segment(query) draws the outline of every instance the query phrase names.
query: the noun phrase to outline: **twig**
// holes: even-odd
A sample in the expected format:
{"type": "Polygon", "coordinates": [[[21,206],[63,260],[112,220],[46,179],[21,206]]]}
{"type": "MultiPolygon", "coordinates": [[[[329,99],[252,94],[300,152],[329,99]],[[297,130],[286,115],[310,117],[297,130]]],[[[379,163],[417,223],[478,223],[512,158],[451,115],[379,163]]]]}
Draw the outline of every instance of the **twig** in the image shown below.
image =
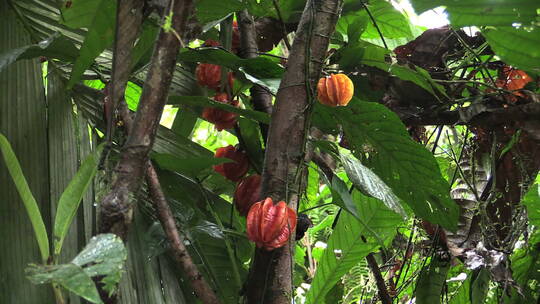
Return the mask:
{"type": "Polygon", "coordinates": [[[360,0],[361,5],[363,6],[371,20],[379,35],[386,49],[389,49],[387,44],[381,31],[375,19],[366,5],[363,0],[360,0]]]}
{"type": "Polygon", "coordinates": [[[366,257],[366,259],[371,270],[374,276],[378,290],[378,294],[380,299],[383,304],[392,304],[392,300],[388,292],[385,281],[381,273],[378,265],[373,254],[374,253],[369,253],[366,257]]]}
{"type": "MultiPolygon", "coordinates": [[[[153,55],[151,65],[142,92],[140,101],[133,125],[125,144],[121,151],[120,159],[115,169],[115,174],[111,189],[103,199],[100,204],[98,229],[100,233],[115,233],[124,240],[127,238],[128,229],[132,219],[132,204],[131,200],[135,192],[139,189],[142,178],[146,170],[148,155],[152,147],[159,122],[166,100],[175,66],[180,44],[176,37],[171,32],[167,32],[161,28],[153,55]]],[[[172,20],[172,28],[178,33],[183,33],[188,19],[193,11],[193,0],[184,0],[177,3],[172,7],[174,14],[172,20]]],[[[172,5],[170,1],[168,7],[172,5]]]]}
{"type": "Polygon", "coordinates": [[[180,234],[177,228],[175,220],[169,205],[162,190],[156,171],[152,164],[148,161],[146,172],[146,179],[149,189],[152,201],[158,212],[158,216],[172,249],[173,255],[178,264],[189,279],[194,292],[204,304],[216,304],[220,303],[215,293],[203,277],[189,254],[184,244],[184,238],[180,234]]]}
{"type": "Polygon", "coordinates": [[[280,8],[276,0],[272,0],[273,2],[274,7],[276,10],[278,18],[280,22],[281,27],[283,32],[283,39],[286,47],[289,52],[292,48],[289,42],[287,37],[288,35],[287,31],[286,26],[282,17],[280,8]]]}

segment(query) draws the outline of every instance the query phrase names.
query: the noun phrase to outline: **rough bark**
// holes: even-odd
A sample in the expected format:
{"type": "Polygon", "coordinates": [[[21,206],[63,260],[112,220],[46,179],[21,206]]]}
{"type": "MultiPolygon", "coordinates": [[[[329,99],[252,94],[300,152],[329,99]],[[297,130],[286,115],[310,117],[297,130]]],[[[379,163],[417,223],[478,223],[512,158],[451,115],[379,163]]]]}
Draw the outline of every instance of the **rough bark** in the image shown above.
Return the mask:
{"type": "MultiPolygon", "coordinates": [[[[243,58],[255,58],[258,56],[257,33],[254,20],[246,9],[238,14],[239,24],[241,50],[239,55],[243,58]]],[[[255,110],[271,114],[272,112],[272,95],[263,87],[255,84],[250,90],[253,106],[255,110]]],[[[266,143],[268,131],[268,125],[260,123],[260,126],[265,143],[266,143]]]]}
{"type": "MultiPolygon", "coordinates": [[[[291,208],[296,209],[300,192],[302,165],[304,159],[306,139],[309,123],[309,115],[311,111],[317,81],[320,75],[329,43],[329,39],[335,29],[341,2],[337,0],[308,0],[299,24],[293,44],[286,71],[283,77],[277,96],[268,136],[267,149],[265,156],[265,167],[263,173],[263,192],[265,196],[272,197],[274,201],[285,200],[291,208]]],[[[291,303],[292,293],[292,259],[293,239],[285,246],[274,251],[256,250],[247,290],[248,303],[291,303]]]]}
{"type": "Polygon", "coordinates": [[[125,240],[132,217],[132,200],[134,193],[140,186],[142,177],[145,172],[149,153],[154,141],[157,128],[166,100],[176,62],[176,58],[180,47],[180,42],[174,33],[181,35],[184,31],[187,19],[191,16],[193,4],[191,0],[170,1],[167,10],[173,13],[171,29],[167,30],[163,28],[160,31],[149,70],[143,89],[138,109],[134,121],[134,125],[121,151],[120,159],[116,167],[111,189],[101,202],[99,217],[99,233],[113,232],[125,240]]]}

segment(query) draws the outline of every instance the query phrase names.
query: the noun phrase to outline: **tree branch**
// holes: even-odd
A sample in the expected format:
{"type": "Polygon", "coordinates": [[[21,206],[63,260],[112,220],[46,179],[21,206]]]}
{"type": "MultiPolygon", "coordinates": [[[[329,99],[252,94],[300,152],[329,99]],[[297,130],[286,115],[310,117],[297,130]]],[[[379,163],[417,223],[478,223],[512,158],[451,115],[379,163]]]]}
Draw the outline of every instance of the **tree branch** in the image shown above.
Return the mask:
{"type": "Polygon", "coordinates": [[[166,99],[176,63],[176,59],[180,46],[180,42],[172,32],[183,34],[187,20],[191,14],[193,4],[191,0],[169,1],[168,10],[173,13],[172,22],[172,29],[166,30],[161,28],[154,51],[150,68],[142,92],[140,101],[132,129],[128,136],[125,144],[121,151],[120,159],[116,167],[111,189],[100,203],[99,222],[98,228],[100,233],[114,233],[126,240],[129,225],[132,219],[132,200],[134,193],[140,187],[141,179],[145,171],[149,152],[153,144],[156,132],[166,99]]]}
{"type": "MultiPolygon", "coordinates": [[[[254,58],[258,57],[257,34],[253,18],[246,9],[237,14],[239,19],[240,43],[240,56],[243,58],[254,58]]],[[[271,114],[272,112],[272,96],[266,89],[259,85],[254,84],[250,90],[253,105],[255,110],[271,114]]],[[[266,144],[268,133],[268,125],[260,123],[260,126],[265,145],[266,144]]]]}
{"type": "Polygon", "coordinates": [[[539,120],[540,114],[540,103],[530,103],[528,104],[490,109],[483,110],[475,114],[475,108],[471,107],[467,107],[460,110],[429,113],[421,116],[412,117],[403,119],[404,124],[412,126],[417,125],[458,125],[481,126],[491,126],[503,124],[511,122],[539,120]],[[463,121],[461,117],[465,117],[467,121],[463,121]]]}
{"type": "Polygon", "coordinates": [[[158,212],[158,216],[166,235],[172,248],[174,258],[189,279],[192,287],[195,293],[201,300],[204,304],[216,304],[220,303],[215,293],[211,288],[198,270],[197,266],[193,262],[184,244],[184,238],[180,234],[176,226],[175,220],[171,210],[163,192],[156,172],[150,161],[146,171],[146,180],[149,187],[151,198],[158,212]]]}
{"type": "Polygon", "coordinates": [[[388,292],[385,281],[381,273],[378,265],[373,254],[374,253],[369,253],[366,257],[366,259],[371,270],[374,276],[378,290],[378,294],[380,299],[383,304],[392,304],[392,300],[388,292]]]}
{"type": "MultiPolygon", "coordinates": [[[[282,79],[280,88],[277,94],[272,116],[268,137],[262,183],[264,196],[272,197],[274,201],[285,200],[291,208],[296,210],[299,197],[303,172],[302,164],[305,156],[306,136],[309,129],[309,117],[314,99],[316,84],[319,78],[328,47],[330,37],[334,31],[338,17],[341,1],[337,0],[308,0],[301,18],[292,47],[286,71],[282,79]]],[[[292,239],[288,245],[270,252],[257,248],[248,283],[247,296],[249,303],[269,303],[290,304],[292,295],[292,260],[291,251],[293,247],[292,239]]]]}

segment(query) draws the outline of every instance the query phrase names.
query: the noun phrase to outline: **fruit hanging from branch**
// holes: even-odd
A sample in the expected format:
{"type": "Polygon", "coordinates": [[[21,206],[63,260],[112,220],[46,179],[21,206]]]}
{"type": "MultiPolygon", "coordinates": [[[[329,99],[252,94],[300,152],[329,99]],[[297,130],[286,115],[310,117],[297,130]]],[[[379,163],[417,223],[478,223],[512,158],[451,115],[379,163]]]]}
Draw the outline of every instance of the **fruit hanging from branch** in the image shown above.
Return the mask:
{"type": "Polygon", "coordinates": [[[247,155],[244,151],[241,151],[230,144],[229,146],[223,147],[217,149],[215,155],[216,158],[228,158],[234,161],[213,166],[214,170],[228,179],[234,182],[239,181],[247,172],[249,168],[249,163],[247,155]]]}
{"type": "MultiPolygon", "coordinates": [[[[216,91],[222,91],[221,78],[221,66],[207,63],[200,63],[197,67],[195,71],[197,82],[200,86],[204,86],[216,91]]],[[[233,86],[233,75],[230,71],[228,74],[228,79],[230,88],[234,87],[233,86]]]]}
{"type": "Polygon", "coordinates": [[[251,206],[255,203],[260,200],[261,190],[261,176],[256,174],[257,175],[252,175],[243,179],[237,184],[234,195],[234,203],[237,209],[242,216],[246,216],[251,206]]]}
{"type": "Polygon", "coordinates": [[[247,218],[247,234],[249,239],[254,242],[258,248],[263,248],[269,251],[284,246],[288,241],[297,224],[297,219],[295,211],[289,207],[283,200],[275,205],[270,197],[254,204],[249,211],[247,218]]]}
{"type": "MultiPolygon", "coordinates": [[[[213,123],[218,131],[226,129],[230,129],[234,127],[237,121],[236,119],[238,115],[235,113],[230,112],[220,109],[211,107],[207,107],[203,109],[202,117],[209,122],[213,123]]],[[[220,93],[215,95],[213,99],[216,101],[236,107],[238,106],[239,102],[238,100],[233,100],[231,101],[226,93],[220,93]]]]}
{"type": "Polygon", "coordinates": [[[331,74],[330,76],[324,77],[319,80],[317,87],[318,95],[318,99],[322,104],[333,107],[340,106],[346,106],[352,98],[354,91],[354,86],[350,78],[344,74],[331,74]]]}

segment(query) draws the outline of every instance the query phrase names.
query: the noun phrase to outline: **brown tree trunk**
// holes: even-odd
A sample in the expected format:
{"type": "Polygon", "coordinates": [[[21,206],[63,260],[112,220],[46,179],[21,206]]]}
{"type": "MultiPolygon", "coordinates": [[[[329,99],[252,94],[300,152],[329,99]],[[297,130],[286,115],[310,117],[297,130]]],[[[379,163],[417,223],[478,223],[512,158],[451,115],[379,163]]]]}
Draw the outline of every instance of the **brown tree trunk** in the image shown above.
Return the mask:
{"type": "MultiPolygon", "coordinates": [[[[286,201],[292,209],[296,209],[299,197],[303,170],[302,165],[304,159],[307,130],[309,126],[309,117],[314,99],[316,84],[320,75],[329,43],[329,39],[334,31],[342,1],[336,0],[308,0],[300,21],[289,58],[286,71],[284,75],[278,92],[269,130],[263,177],[263,192],[266,197],[271,197],[276,202],[282,200],[286,201]]],[[[248,303],[291,303],[292,293],[292,257],[294,244],[292,239],[287,246],[273,251],[257,250],[251,270],[247,288],[248,303]]]]}

